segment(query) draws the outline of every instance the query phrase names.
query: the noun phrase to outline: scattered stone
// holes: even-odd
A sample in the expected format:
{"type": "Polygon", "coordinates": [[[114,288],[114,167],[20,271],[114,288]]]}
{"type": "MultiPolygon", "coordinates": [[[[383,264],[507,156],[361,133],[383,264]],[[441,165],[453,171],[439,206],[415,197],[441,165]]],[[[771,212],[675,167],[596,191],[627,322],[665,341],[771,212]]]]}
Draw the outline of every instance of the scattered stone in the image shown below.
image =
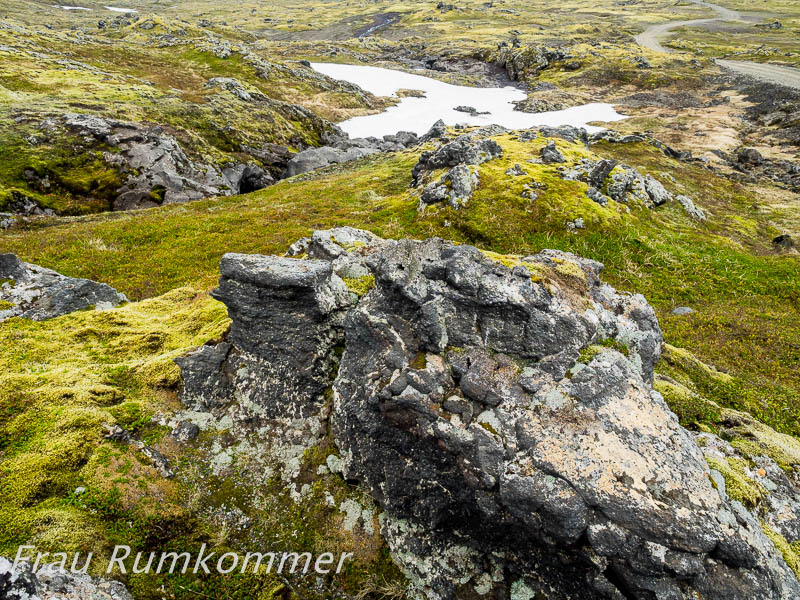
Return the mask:
{"type": "Polygon", "coordinates": [[[186,443],[196,438],[200,432],[199,426],[189,421],[180,421],[171,432],[172,437],[178,441],[184,443],[186,443]]]}
{"type": "Polygon", "coordinates": [[[630,62],[638,68],[643,69],[648,69],[653,68],[651,64],[647,59],[647,58],[642,55],[638,55],[629,57],[630,62]]]}
{"type": "Polygon", "coordinates": [[[737,160],[740,164],[745,165],[757,166],[763,164],[764,159],[760,152],[753,148],[749,148],[745,147],[740,149],[737,153],[737,160]]]}
{"type": "Polygon", "coordinates": [[[491,113],[488,111],[478,111],[475,107],[461,105],[454,108],[453,110],[466,113],[472,116],[485,115],[491,113]]]}
{"type": "Polygon", "coordinates": [[[688,196],[682,195],[677,195],[676,199],[684,209],[689,216],[697,220],[702,221],[706,221],[706,216],[703,210],[695,205],[693,201],[688,196]]]}
{"type": "Polygon", "coordinates": [[[672,316],[673,315],[682,315],[691,314],[695,312],[692,308],[683,306],[681,307],[677,307],[671,311],[672,316]]]}
{"type": "Polygon", "coordinates": [[[421,209],[426,205],[446,201],[454,210],[465,206],[470,199],[479,182],[479,176],[477,170],[465,165],[457,165],[446,173],[440,180],[425,187],[421,195],[420,204],[421,209]]]}
{"type": "Polygon", "coordinates": [[[218,88],[228,91],[241,100],[247,102],[251,102],[255,99],[263,100],[265,97],[258,93],[253,94],[244,87],[237,79],[229,77],[215,77],[208,80],[204,87],[207,88],[218,88]]]}
{"type": "Polygon", "coordinates": [[[567,226],[568,230],[573,231],[580,229],[584,229],[585,227],[583,218],[579,217],[569,222],[568,221],[567,226]]]}
{"type": "Polygon", "coordinates": [[[0,310],[0,321],[13,317],[18,317],[41,321],[73,312],[103,305],[105,303],[115,306],[128,301],[125,296],[106,284],[95,282],[90,280],[67,277],[56,272],[30,263],[22,262],[15,254],[0,254],[0,302],[11,306],[0,310]]]}
{"type": "Polygon", "coordinates": [[[27,562],[20,563],[14,571],[12,561],[0,556],[0,598],[24,600],[134,600],[125,585],[117,581],[102,579],[80,574],[75,574],[56,565],[40,565],[35,574],[31,563],[27,562]]]}
{"type": "Polygon", "coordinates": [[[602,193],[601,191],[594,187],[589,187],[586,192],[586,196],[596,203],[602,206],[606,206],[608,204],[609,198],[602,193]]]}
{"type": "Polygon", "coordinates": [[[566,162],[566,158],[558,149],[553,141],[549,141],[541,150],[541,158],[543,163],[547,164],[558,163],[562,163],[566,162]]]}
{"type": "Polygon", "coordinates": [[[417,163],[412,170],[412,175],[415,185],[419,185],[423,172],[460,165],[479,165],[502,155],[502,148],[492,139],[477,139],[473,134],[465,134],[433,151],[426,151],[422,153],[417,163]]]}
{"type": "Polygon", "coordinates": [[[657,180],[648,174],[644,179],[644,188],[651,202],[654,207],[660,206],[672,200],[672,194],[657,180]]]}
{"type": "Polygon", "coordinates": [[[526,175],[529,173],[523,169],[517,162],[514,166],[506,170],[504,174],[511,176],[521,176],[526,175]]]}

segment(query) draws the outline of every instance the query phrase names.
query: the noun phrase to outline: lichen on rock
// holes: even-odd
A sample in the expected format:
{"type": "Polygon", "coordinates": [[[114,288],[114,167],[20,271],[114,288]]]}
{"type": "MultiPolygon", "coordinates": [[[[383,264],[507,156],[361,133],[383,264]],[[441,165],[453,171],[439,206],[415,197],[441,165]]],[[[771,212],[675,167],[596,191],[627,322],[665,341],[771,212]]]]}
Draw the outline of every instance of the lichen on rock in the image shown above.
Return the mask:
{"type": "MultiPolygon", "coordinates": [[[[800,593],[800,584],[754,515],[717,485],[702,450],[653,388],[655,365],[661,353],[662,335],[653,311],[642,296],[619,293],[600,280],[601,264],[554,250],[527,257],[492,256],[442,239],[385,241],[369,233],[345,228],[316,232],[302,244],[309,259],[229,255],[223,259],[221,286],[214,296],[227,304],[233,325],[222,347],[181,361],[186,383],[184,399],[191,401],[206,380],[215,391],[229,381],[228,401],[250,406],[258,402],[266,416],[294,427],[298,416],[316,421],[339,448],[335,470],[367,489],[381,510],[381,531],[411,583],[412,596],[434,599],[493,593],[505,598],[544,594],[550,598],[686,597],[705,596],[788,598],[800,593]],[[375,281],[364,294],[350,294],[338,274],[367,272],[375,281]],[[329,388],[332,405],[323,401],[329,388]]],[[[342,509],[353,523],[363,517],[349,504],[342,509]]]]}

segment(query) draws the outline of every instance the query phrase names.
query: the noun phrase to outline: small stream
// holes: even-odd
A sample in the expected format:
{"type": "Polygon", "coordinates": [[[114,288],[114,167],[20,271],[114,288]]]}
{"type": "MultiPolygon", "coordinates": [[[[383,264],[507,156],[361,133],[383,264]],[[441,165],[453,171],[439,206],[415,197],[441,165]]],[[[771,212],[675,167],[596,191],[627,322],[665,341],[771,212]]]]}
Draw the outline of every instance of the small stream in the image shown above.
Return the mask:
{"type": "Polygon", "coordinates": [[[420,75],[379,67],[326,63],[311,63],[314,69],[333,78],[350,82],[378,96],[396,96],[398,89],[421,90],[425,97],[405,97],[396,105],[379,114],[356,117],[338,124],[351,137],[381,137],[403,131],[411,131],[419,135],[423,134],[440,118],[448,125],[464,124],[481,126],[495,124],[511,129],[524,129],[543,125],[550,126],[569,125],[586,128],[588,132],[601,131],[601,127],[587,125],[591,122],[612,122],[627,118],[615,111],[612,105],[604,103],[592,103],[558,111],[539,113],[527,113],[516,110],[512,102],[524,100],[528,95],[516,87],[484,88],[457,86],[420,75]],[[461,106],[474,108],[477,114],[464,113],[454,109],[461,106]]]}

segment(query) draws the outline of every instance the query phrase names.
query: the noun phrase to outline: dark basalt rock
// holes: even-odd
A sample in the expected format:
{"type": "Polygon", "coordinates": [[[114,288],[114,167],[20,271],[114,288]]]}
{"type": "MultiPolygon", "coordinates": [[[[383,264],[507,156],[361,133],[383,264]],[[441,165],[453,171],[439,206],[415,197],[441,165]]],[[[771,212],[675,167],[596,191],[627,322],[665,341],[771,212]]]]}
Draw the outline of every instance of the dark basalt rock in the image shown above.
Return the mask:
{"type": "Polygon", "coordinates": [[[226,341],[206,347],[176,361],[181,366],[184,382],[183,402],[200,409],[209,410],[225,405],[233,399],[235,390],[263,407],[266,415],[304,417],[319,411],[324,402],[324,395],[332,380],[331,368],[335,365],[334,347],[342,341],[341,320],[352,299],[342,280],[334,273],[330,262],[226,253],[222,260],[220,285],[211,295],[227,305],[232,324],[226,341]]]}
{"type": "Polygon", "coordinates": [[[460,165],[479,165],[502,155],[502,149],[496,141],[489,139],[478,139],[475,135],[465,134],[435,150],[423,152],[412,171],[412,175],[415,185],[419,184],[423,172],[460,165]]]}
{"type": "MultiPolygon", "coordinates": [[[[276,419],[316,414],[328,420],[347,478],[368,490],[383,509],[381,532],[411,581],[411,595],[430,599],[486,597],[512,599],[676,598],[788,599],[800,596],[800,584],[761,527],[757,516],[727,496],[698,446],[652,386],[663,338],[653,310],[640,295],[621,294],[600,281],[601,264],[554,250],[532,256],[491,258],[477,249],[436,239],[388,241],[348,227],[316,233],[297,247],[311,259],[232,255],[223,258],[221,284],[214,296],[227,304],[233,325],[223,347],[204,348],[183,361],[184,400],[192,401],[209,381],[209,397],[231,381],[238,403],[257,403],[276,419]],[[359,298],[345,290],[338,274],[371,274],[375,285],[359,298]],[[332,407],[319,400],[329,391],[332,407]]],[[[791,482],[781,480],[783,497],[794,499],[791,482]]],[[[781,531],[792,532],[793,522],[780,522],[781,531]]]]}
{"type": "Polygon", "coordinates": [[[12,307],[0,309],[0,321],[13,317],[20,317],[39,321],[52,318],[92,307],[101,308],[112,308],[128,300],[125,296],[106,284],[95,282],[87,279],[71,278],[34,264],[22,262],[15,254],[0,254],[0,281],[4,281],[0,286],[0,301],[8,302],[12,307]]]}
{"type": "Polygon", "coordinates": [[[542,162],[546,164],[558,163],[562,163],[566,162],[566,158],[558,149],[553,141],[550,141],[542,148],[540,153],[542,162]]]}

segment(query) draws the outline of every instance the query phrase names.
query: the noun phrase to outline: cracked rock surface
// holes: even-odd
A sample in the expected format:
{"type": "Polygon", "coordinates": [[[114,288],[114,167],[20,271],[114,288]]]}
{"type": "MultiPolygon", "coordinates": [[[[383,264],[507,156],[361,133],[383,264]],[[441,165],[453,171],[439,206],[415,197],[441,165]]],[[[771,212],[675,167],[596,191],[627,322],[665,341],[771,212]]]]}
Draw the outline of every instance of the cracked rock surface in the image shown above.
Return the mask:
{"type": "MultiPolygon", "coordinates": [[[[602,264],[554,250],[527,257],[501,256],[437,239],[391,241],[347,227],[315,233],[291,251],[308,259],[225,255],[217,298],[226,303],[234,325],[226,339],[180,360],[185,382],[184,401],[207,405],[238,398],[259,406],[274,419],[317,416],[321,429],[329,428],[340,451],[342,476],[368,490],[381,508],[381,532],[410,581],[411,597],[435,599],[486,597],[499,598],[788,599],[800,596],[800,585],[753,513],[728,496],[692,435],[682,428],[653,385],[654,367],[661,354],[662,336],[654,312],[642,296],[619,293],[599,279],[602,264]],[[349,293],[340,276],[370,280],[368,291],[349,293]],[[332,406],[323,401],[329,390],[332,406]]],[[[795,522],[772,520],[774,527],[791,532],[795,522]]],[[[776,501],[794,502],[789,487],[776,501]]],[[[774,486],[791,485],[775,475],[774,486]]]]}
{"type": "Polygon", "coordinates": [[[110,309],[128,300],[125,296],[106,284],[84,279],[68,277],[34,264],[22,262],[15,254],[0,254],[0,321],[13,317],[20,317],[39,321],[92,307],[99,309],[110,309]]]}

